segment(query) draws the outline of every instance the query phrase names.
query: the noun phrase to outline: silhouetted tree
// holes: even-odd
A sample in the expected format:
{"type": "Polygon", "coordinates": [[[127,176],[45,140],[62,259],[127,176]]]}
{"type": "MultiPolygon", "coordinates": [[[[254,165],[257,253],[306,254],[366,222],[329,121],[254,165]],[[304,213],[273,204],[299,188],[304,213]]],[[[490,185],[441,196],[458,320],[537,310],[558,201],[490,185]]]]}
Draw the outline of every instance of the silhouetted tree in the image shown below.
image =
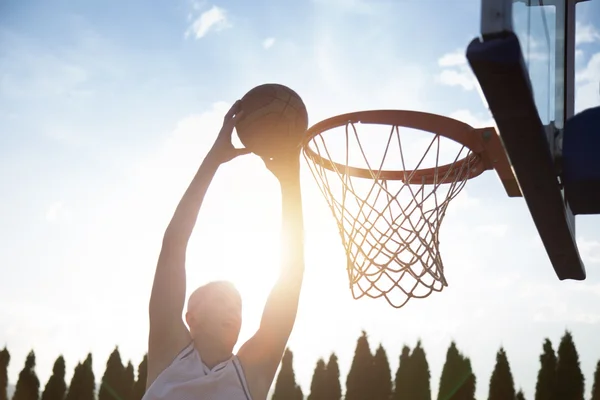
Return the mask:
{"type": "Polygon", "coordinates": [[[524,394],[522,390],[519,390],[516,396],[516,400],[526,400],[524,394]]]}
{"type": "Polygon", "coordinates": [[[475,400],[476,378],[472,371],[470,360],[459,352],[454,341],[452,342],[448,349],[440,380],[440,384],[437,399],[440,400],[475,400]]]}
{"type": "Polygon", "coordinates": [[[125,367],[124,367],[117,346],[109,357],[104,374],[102,378],[97,400],[105,400],[126,399],[127,392],[125,382],[125,367]]]}
{"type": "Polygon", "coordinates": [[[83,362],[79,362],[75,368],[66,395],[65,400],[95,400],[95,391],[96,391],[94,375],[92,368],[92,357],[89,353],[87,357],[83,362]]]}
{"type": "Polygon", "coordinates": [[[125,368],[123,379],[123,390],[125,394],[124,399],[130,400],[133,392],[133,388],[135,383],[135,371],[133,366],[130,360],[125,368]]]}
{"type": "Polygon", "coordinates": [[[295,374],[293,368],[293,354],[287,347],[282,358],[280,371],[275,384],[275,388],[273,393],[272,400],[302,400],[303,396],[301,389],[297,384],[295,378],[295,374]]]}
{"type": "Polygon", "coordinates": [[[8,388],[8,366],[10,362],[10,354],[6,347],[0,352],[0,400],[8,400],[7,390],[8,388]]]}
{"type": "Polygon", "coordinates": [[[84,368],[82,363],[78,363],[74,370],[66,395],[65,400],[78,400],[83,398],[83,392],[84,368]]]}
{"type": "Polygon", "coordinates": [[[371,400],[372,378],[372,374],[373,356],[371,352],[366,333],[363,331],[357,342],[354,356],[346,381],[346,389],[345,400],[371,400]]]}
{"type": "Polygon", "coordinates": [[[326,396],[327,400],[341,400],[342,396],[342,392],[340,380],[340,374],[337,356],[333,352],[330,357],[326,366],[326,388],[327,392],[326,396]]]}
{"type": "Polygon", "coordinates": [[[376,400],[390,400],[392,393],[392,386],[391,373],[388,359],[384,348],[380,344],[375,353],[373,360],[371,375],[371,399],[376,400]]]}
{"type": "Polygon", "coordinates": [[[410,398],[411,381],[410,354],[410,349],[407,345],[403,346],[399,360],[399,365],[395,375],[394,385],[394,389],[392,395],[392,400],[402,400],[410,398]]]}
{"type": "Polygon", "coordinates": [[[23,370],[20,373],[12,400],[38,400],[39,396],[40,383],[35,371],[36,360],[33,349],[27,356],[23,370]]]}
{"type": "Polygon", "coordinates": [[[594,376],[594,380],[592,389],[591,400],[600,400],[600,361],[598,361],[595,372],[594,376]]]}
{"type": "Polygon", "coordinates": [[[515,391],[514,382],[505,350],[501,347],[496,356],[496,364],[491,376],[490,381],[488,400],[499,400],[514,399],[516,395],[515,391]]]}
{"type": "Polygon", "coordinates": [[[424,349],[423,349],[420,341],[418,341],[417,345],[413,350],[410,356],[410,373],[409,392],[411,400],[431,400],[430,373],[424,349]]]}
{"type": "Polygon", "coordinates": [[[584,400],[584,377],[580,368],[579,358],[571,333],[566,331],[559,345],[558,350],[556,377],[556,399],[563,400],[584,400]]]}
{"type": "Polygon", "coordinates": [[[137,379],[134,385],[132,396],[132,400],[141,400],[146,391],[147,375],[147,353],[141,362],[138,367],[138,374],[137,379]]]}
{"type": "Polygon", "coordinates": [[[82,387],[81,396],[76,400],[95,400],[96,396],[96,385],[95,376],[93,370],[92,358],[92,354],[88,352],[88,354],[82,365],[82,387]]]}
{"type": "Polygon", "coordinates": [[[324,361],[321,357],[317,362],[313,375],[311,383],[310,393],[307,400],[327,400],[327,390],[326,383],[327,385],[326,366],[324,361]]]}
{"type": "Polygon", "coordinates": [[[557,359],[551,342],[549,339],[545,339],[543,346],[543,351],[540,357],[540,368],[537,379],[535,396],[535,400],[559,400],[555,399],[556,375],[557,359]]]}
{"type": "Polygon", "coordinates": [[[53,368],[53,372],[49,379],[41,396],[41,400],[63,400],[65,397],[67,388],[65,380],[65,361],[62,355],[57,358],[54,364],[53,368]]]}

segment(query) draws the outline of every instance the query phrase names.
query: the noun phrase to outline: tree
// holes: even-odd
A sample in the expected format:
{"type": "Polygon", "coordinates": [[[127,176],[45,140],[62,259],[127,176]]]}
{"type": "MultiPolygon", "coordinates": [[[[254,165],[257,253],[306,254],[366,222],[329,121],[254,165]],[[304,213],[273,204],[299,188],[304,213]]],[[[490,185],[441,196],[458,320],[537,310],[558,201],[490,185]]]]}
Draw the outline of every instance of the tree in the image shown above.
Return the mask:
{"type": "Polygon", "coordinates": [[[584,400],[584,377],[580,369],[579,358],[571,333],[566,331],[559,345],[557,353],[558,353],[556,373],[556,399],[565,400],[584,400]]]}
{"type": "Polygon", "coordinates": [[[104,374],[102,378],[97,400],[103,400],[126,399],[127,392],[128,392],[125,386],[125,368],[122,363],[118,347],[116,347],[109,357],[104,374]]]}
{"type": "Polygon", "coordinates": [[[81,397],[77,400],[95,400],[96,396],[96,385],[95,376],[93,371],[92,356],[89,352],[82,365],[82,386],[81,397]]]}
{"type": "Polygon", "coordinates": [[[65,398],[65,400],[95,400],[95,393],[96,389],[95,384],[95,379],[92,367],[92,356],[90,352],[84,362],[77,363],[65,398]]]}
{"type": "Polygon", "coordinates": [[[357,342],[354,356],[346,381],[346,391],[345,400],[371,400],[372,374],[373,356],[371,352],[366,333],[363,331],[357,342]]]}
{"type": "Polygon", "coordinates": [[[145,354],[141,362],[138,367],[138,374],[136,382],[134,384],[132,395],[132,400],[141,400],[146,391],[147,373],[147,354],[145,354]]]}
{"type": "Polygon", "coordinates": [[[600,361],[598,361],[595,372],[594,376],[594,380],[592,389],[591,400],[600,400],[600,361]]]}
{"type": "Polygon", "coordinates": [[[516,395],[514,386],[514,382],[507,357],[505,350],[501,347],[496,356],[496,364],[491,376],[490,381],[488,400],[499,400],[514,399],[516,395]]]}
{"type": "Polygon", "coordinates": [[[410,399],[413,400],[431,400],[430,375],[429,367],[424,349],[423,349],[420,341],[418,341],[417,346],[413,350],[410,357],[410,373],[411,378],[409,387],[410,399]]]}
{"type": "Polygon", "coordinates": [[[39,396],[40,383],[35,371],[36,360],[33,349],[27,356],[23,370],[20,372],[13,397],[13,400],[38,400],[39,396]]]}
{"type": "Polygon", "coordinates": [[[54,364],[53,368],[53,372],[46,385],[43,393],[40,400],[63,400],[65,397],[67,388],[65,380],[65,361],[62,355],[57,358],[54,364]]]}
{"type": "Polygon", "coordinates": [[[551,342],[549,339],[545,339],[543,346],[543,351],[540,357],[540,368],[537,379],[535,395],[535,400],[555,400],[556,377],[557,359],[551,342]]]}
{"type": "Polygon", "coordinates": [[[72,376],[71,381],[66,394],[65,400],[80,400],[83,396],[83,379],[84,379],[83,375],[84,373],[83,368],[84,368],[82,363],[78,363],[74,370],[74,372],[72,376]]]}
{"type": "Polygon", "coordinates": [[[135,370],[130,360],[125,368],[122,385],[123,385],[124,399],[130,399],[133,392],[133,388],[135,383],[135,370]]]}
{"type": "Polygon", "coordinates": [[[522,390],[519,390],[519,391],[516,396],[516,400],[526,400],[524,394],[522,390]]]}
{"type": "Polygon", "coordinates": [[[392,396],[392,400],[402,400],[410,398],[411,381],[410,354],[410,348],[407,346],[403,346],[399,360],[399,364],[398,368],[396,372],[394,383],[394,390],[392,396]]]}
{"type": "Polygon", "coordinates": [[[476,378],[472,371],[470,360],[459,352],[454,341],[452,342],[448,349],[445,363],[443,367],[440,382],[437,399],[440,400],[475,400],[476,378]]]}
{"type": "Polygon", "coordinates": [[[326,400],[341,400],[342,396],[342,392],[340,380],[340,374],[337,356],[333,352],[330,357],[326,366],[326,400]]]}
{"type": "Polygon", "coordinates": [[[371,389],[371,399],[376,400],[390,400],[392,393],[392,387],[391,372],[387,355],[381,343],[374,354],[371,375],[372,376],[370,385],[371,389]]]}
{"type": "Polygon", "coordinates": [[[0,400],[8,400],[8,396],[7,392],[8,386],[8,366],[10,362],[10,354],[5,346],[3,350],[0,353],[0,400]]]}
{"type": "Polygon", "coordinates": [[[303,400],[303,395],[301,389],[297,384],[295,378],[295,374],[293,368],[293,354],[287,347],[282,358],[280,371],[277,378],[273,395],[271,400],[303,400]]]}
{"type": "Polygon", "coordinates": [[[326,366],[324,361],[321,357],[317,362],[313,375],[311,383],[310,393],[307,400],[327,400],[327,390],[326,383],[327,385],[326,366]]]}

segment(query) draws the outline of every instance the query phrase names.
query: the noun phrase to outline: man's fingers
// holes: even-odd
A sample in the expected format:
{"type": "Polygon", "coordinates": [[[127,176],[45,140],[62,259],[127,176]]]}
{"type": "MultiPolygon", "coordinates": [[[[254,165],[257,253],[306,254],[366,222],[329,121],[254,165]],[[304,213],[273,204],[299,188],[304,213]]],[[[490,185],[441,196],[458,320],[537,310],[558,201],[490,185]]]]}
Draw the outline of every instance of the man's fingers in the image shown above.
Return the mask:
{"type": "Polygon", "coordinates": [[[225,121],[228,121],[235,117],[234,116],[240,112],[241,104],[241,100],[237,100],[231,107],[227,113],[224,118],[225,121]]]}

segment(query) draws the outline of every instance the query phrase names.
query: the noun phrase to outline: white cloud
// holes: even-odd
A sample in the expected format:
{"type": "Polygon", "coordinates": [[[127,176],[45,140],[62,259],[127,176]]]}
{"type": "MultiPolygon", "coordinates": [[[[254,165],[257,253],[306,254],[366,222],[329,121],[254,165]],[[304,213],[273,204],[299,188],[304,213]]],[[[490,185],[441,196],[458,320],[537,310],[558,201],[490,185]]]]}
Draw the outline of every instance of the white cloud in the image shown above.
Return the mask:
{"type": "Polygon", "coordinates": [[[269,37],[264,40],[262,44],[265,49],[269,49],[270,48],[274,45],[275,41],[275,38],[271,37],[269,37]]]}
{"type": "Polygon", "coordinates": [[[450,114],[449,117],[463,122],[468,124],[475,128],[491,127],[495,126],[495,122],[491,116],[482,117],[478,115],[473,114],[470,110],[466,109],[460,109],[450,114]]]}
{"type": "Polygon", "coordinates": [[[194,34],[195,38],[198,39],[202,38],[212,30],[217,32],[232,27],[228,19],[226,10],[217,6],[214,6],[210,9],[202,13],[192,24],[185,33],[185,38],[189,37],[189,35],[194,34]]]}
{"type": "Polygon", "coordinates": [[[459,86],[468,91],[475,90],[477,83],[473,74],[467,63],[466,57],[463,51],[455,51],[444,55],[438,60],[438,64],[443,70],[436,76],[436,80],[443,85],[452,86],[459,86]]]}
{"type": "Polygon", "coordinates": [[[591,24],[577,23],[576,28],[576,35],[575,39],[576,41],[576,45],[600,42],[600,32],[591,24]]]}
{"type": "Polygon", "coordinates": [[[600,263],[600,241],[594,240],[587,240],[582,237],[578,239],[578,246],[581,252],[582,257],[585,262],[592,263],[600,263]]]}
{"type": "Polygon", "coordinates": [[[64,205],[63,201],[58,201],[53,203],[47,208],[45,216],[46,221],[51,222],[57,222],[69,216],[68,212],[64,205]]]}
{"type": "Polygon", "coordinates": [[[577,82],[575,105],[577,113],[585,109],[597,106],[600,104],[600,53],[595,53],[590,59],[587,65],[576,73],[576,84],[577,82]]]}
{"type": "Polygon", "coordinates": [[[463,52],[459,51],[454,51],[456,52],[444,54],[438,61],[438,65],[442,67],[453,67],[466,65],[467,61],[465,56],[463,52]]]}

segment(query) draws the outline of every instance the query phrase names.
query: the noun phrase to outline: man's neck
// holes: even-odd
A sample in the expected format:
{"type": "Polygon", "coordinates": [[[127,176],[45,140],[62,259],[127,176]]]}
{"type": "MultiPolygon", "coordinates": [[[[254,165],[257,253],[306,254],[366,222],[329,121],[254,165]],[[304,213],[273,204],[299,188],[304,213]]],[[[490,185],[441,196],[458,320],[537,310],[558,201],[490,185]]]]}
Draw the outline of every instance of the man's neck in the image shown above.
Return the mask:
{"type": "Polygon", "coordinates": [[[231,351],[224,350],[218,346],[215,346],[213,340],[203,340],[202,338],[198,338],[194,340],[194,347],[198,352],[202,361],[208,368],[212,369],[217,365],[229,359],[232,355],[231,351]]]}

